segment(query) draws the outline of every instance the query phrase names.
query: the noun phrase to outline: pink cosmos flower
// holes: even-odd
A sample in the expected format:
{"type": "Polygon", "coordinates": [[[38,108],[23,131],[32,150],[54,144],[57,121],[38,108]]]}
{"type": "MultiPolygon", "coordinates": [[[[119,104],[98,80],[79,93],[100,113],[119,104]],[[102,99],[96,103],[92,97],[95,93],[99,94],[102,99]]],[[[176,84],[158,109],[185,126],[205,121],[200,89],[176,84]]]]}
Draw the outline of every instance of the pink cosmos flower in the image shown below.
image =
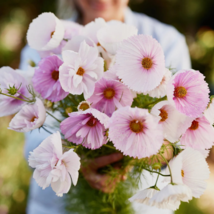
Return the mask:
{"type": "MultiPolygon", "coordinates": [[[[24,97],[22,96],[29,97],[29,95],[30,95],[28,91],[26,86],[28,85],[26,79],[17,72],[11,68],[9,67],[4,67],[0,68],[0,88],[2,92],[3,93],[8,94],[8,89],[13,86],[17,89],[16,93],[11,91],[12,95],[18,98],[24,99],[24,97]]],[[[0,95],[0,117],[11,115],[19,111],[21,108],[26,102],[16,99],[4,95],[0,95]]]]}
{"type": "Polygon", "coordinates": [[[84,111],[74,112],[69,114],[69,118],[66,119],[61,123],[60,128],[66,139],[76,144],[81,144],[85,147],[91,149],[96,149],[101,147],[102,145],[107,143],[107,137],[105,136],[105,132],[108,124],[108,120],[109,120],[108,116],[102,113],[95,109],[90,108],[84,111]]]}
{"type": "MultiPolygon", "coordinates": [[[[204,192],[206,188],[206,184],[205,179],[206,181],[209,177],[210,171],[207,163],[205,159],[202,154],[198,151],[191,148],[187,148],[171,160],[170,161],[169,163],[171,170],[173,178],[173,182],[179,184],[184,184],[188,186],[191,189],[193,197],[199,198],[204,192]]],[[[166,172],[168,175],[169,171],[167,168],[166,172]]]]}
{"type": "Polygon", "coordinates": [[[42,102],[39,98],[36,98],[36,102],[33,104],[27,104],[23,106],[21,110],[17,113],[11,121],[8,128],[18,132],[27,132],[37,128],[41,127],[45,121],[46,117],[46,111],[44,106],[42,102]]]}
{"type": "Polygon", "coordinates": [[[204,79],[205,77],[199,71],[191,70],[181,70],[174,75],[169,82],[167,89],[167,95],[169,102],[173,104],[176,108],[176,109],[182,113],[187,115],[187,116],[196,118],[196,117],[200,116],[207,106],[209,101],[209,90],[208,85],[205,81],[204,79]]]}
{"type": "Polygon", "coordinates": [[[59,67],[64,63],[57,56],[53,55],[42,59],[39,63],[38,68],[35,69],[35,73],[33,79],[32,78],[33,85],[36,91],[41,94],[41,96],[45,99],[47,99],[53,102],[56,102],[61,100],[65,98],[69,93],[63,90],[59,81],[59,67]]]}
{"type": "Polygon", "coordinates": [[[159,125],[160,123],[163,127],[164,138],[171,142],[175,142],[179,140],[181,136],[191,124],[192,123],[192,119],[181,113],[173,106],[167,101],[162,101],[157,104],[152,108],[151,113],[152,114],[158,117],[159,117],[159,125]]]}
{"type": "Polygon", "coordinates": [[[121,47],[116,54],[116,58],[117,74],[124,84],[128,86],[131,89],[138,92],[145,93],[152,90],[158,86],[161,82],[163,78],[165,71],[165,67],[164,54],[162,49],[159,43],[154,39],[150,36],[144,35],[136,35],[138,36],[133,36],[129,38],[123,42],[121,47]]]}
{"type": "Polygon", "coordinates": [[[63,154],[62,149],[62,143],[60,133],[56,132],[44,140],[30,155],[28,160],[31,167],[35,168],[33,175],[33,177],[36,181],[40,187],[44,189],[51,184],[52,188],[58,196],[62,196],[63,193],[67,193],[71,186],[71,178],[74,185],[76,185],[78,178],[79,173],[77,172],[80,168],[80,159],[76,153],[71,149],[63,154]]]}
{"type": "Polygon", "coordinates": [[[160,98],[165,96],[167,93],[167,86],[170,79],[172,75],[172,74],[170,70],[166,68],[165,71],[165,73],[160,83],[156,88],[151,91],[148,92],[149,96],[154,97],[160,98]]]}
{"type": "Polygon", "coordinates": [[[148,113],[148,110],[144,109],[137,108],[133,108],[126,106],[128,107],[123,107],[114,112],[110,120],[109,125],[109,138],[113,143],[115,147],[126,155],[141,158],[148,157],[157,153],[161,146],[163,142],[163,137],[162,126],[158,124],[158,119],[148,113]]]}
{"type": "Polygon", "coordinates": [[[182,136],[180,140],[180,143],[185,146],[200,150],[212,148],[214,141],[214,129],[210,123],[205,117],[206,116],[201,116],[201,117],[194,119],[189,127],[186,131],[182,136]]]}
{"type": "Polygon", "coordinates": [[[84,93],[85,100],[93,94],[95,86],[95,82],[99,80],[103,74],[104,70],[104,62],[102,58],[98,57],[98,53],[97,48],[92,47],[88,46],[84,40],[80,46],[79,52],[77,53],[73,51],[68,51],[70,50],[63,51],[62,55],[64,63],[60,67],[59,79],[62,87],[65,91],[74,94],[80,94],[84,93]]]}
{"type": "Polygon", "coordinates": [[[37,18],[33,20],[29,27],[27,34],[27,40],[30,47],[39,51],[48,51],[57,48],[60,44],[63,39],[64,33],[64,27],[62,23],[54,14],[49,12],[50,13],[44,13],[40,14],[37,18]]]}
{"type": "Polygon", "coordinates": [[[95,85],[95,89],[93,94],[88,100],[88,101],[93,104],[91,105],[92,107],[97,109],[102,112],[103,112],[109,116],[111,116],[117,107],[118,108],[125,106],[131,106],[131,105],[133,101],[133,97],[131,92],[128,88],[127,86],[116,80],[111,80],[103,78],[102,77],[95,85]]]}

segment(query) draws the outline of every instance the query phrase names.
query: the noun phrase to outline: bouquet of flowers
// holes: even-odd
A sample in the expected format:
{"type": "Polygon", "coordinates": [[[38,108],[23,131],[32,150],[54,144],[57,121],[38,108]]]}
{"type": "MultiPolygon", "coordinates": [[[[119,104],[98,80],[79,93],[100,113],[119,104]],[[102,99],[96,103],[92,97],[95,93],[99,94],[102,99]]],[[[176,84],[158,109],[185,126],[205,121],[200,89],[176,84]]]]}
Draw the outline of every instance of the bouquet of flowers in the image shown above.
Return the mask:
{"type": "Polygon", "coordinates": [[[0,117],[15,114],[9,125],[9,129],[19,132],[28,132],[38,128],[42,128],[51,134],[29,155],[29,164],[34,170],[33,177],[39,185],[44,189],[50,185],[57,195],[61,196],[71,190],[67,202],[69,210],[87,209],[87,213],[132,213],[131,202],[137,202],[160,208],[177,210],[181,201],[187,202],[194,197],[199,198],[203,193],[206,187],[206,180],[209,176],[209,169],[205,159],[214,141],[214,101],[210,99],[208,86],[201,72],[190,69],[183,69],[173,74],[172,69],[165,67],[164,53],[159,43],[149,35],[137,35],[137,28],[118,21],[105,22],[101,17],[84,26],[68,21],[59,20],[53,13],[43,13],[33,20],[29,27],[27,34],[28,45],[40,54],[41,60],[37,65],[31,60],[28,78],[22,71],[6,67],[0,68],[0,117]],[[110,189],[115,184],[113,189],[105,193],[91,188],[79,171],[81,166],[87,169],[87,164],[94,158],[117,152],[124,154],[118,168],[111,164],[98,170],[100,174],[109,174],[109,179],[105,181],[110,189]],[[140,191],[135,194],[143,169],[157,175],[156,183],[149,188],[140,191]],[[60,127],[56,132],[45,124],[46,116],[54,118],[60,127]],[[165,177],[166,186],[162,189],[158,189],[158,180],[160,175],[165,177]],[[164,155],[171,152],[173,157],[168,160],[164,155]],[[75,186],[78,181],[82,185],[71,188],[71,183],[75,186]],[[124,182],[120,179],[124,174],[127,178],[124,182]],[[167,169],[161,171],[165,164],[167,169]]]}

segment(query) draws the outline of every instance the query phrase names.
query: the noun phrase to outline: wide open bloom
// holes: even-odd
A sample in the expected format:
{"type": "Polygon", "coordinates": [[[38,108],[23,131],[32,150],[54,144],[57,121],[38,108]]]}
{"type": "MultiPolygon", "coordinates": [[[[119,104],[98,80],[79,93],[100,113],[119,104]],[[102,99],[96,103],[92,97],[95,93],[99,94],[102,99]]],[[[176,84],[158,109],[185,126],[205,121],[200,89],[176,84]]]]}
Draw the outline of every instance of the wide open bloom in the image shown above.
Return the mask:
{"type": "Polygon", "coordinates": [[[158,86],[161,82],[165,73],[165,67],[164,54],[161,46],[155,39],[150,36],[144,35],[136,35],[138,36],[133,36],[123,42],[121,47],[116,54],[116,58],[117,74],[124,84],[125,84],[131,89],[138,92],[145,93],[152,90],[158,86]]]}
{"type": "Polygon", "coordinates": [[[131,91],[122,83],[116,80],[113,80],[102,78],[95,84],[95,89],[93,94],[88,100],[88,101],[93,104],[91,106],[96,109],[97,109],[102,112],[103,112],[109,116],[111,116],[114,111],[118,108],[125,106],[131,106],[131,105],[133,101],[133,97],[131,91]]]}
{"type": "Polygon", "coordinates": [[[201,116],[201,117],[194,119],[191,124],[186,131],[182,136],[180,140],[180,143],[185,146],[200,150],[212,148],[214,141],[214,129],[210,123],[205,117],[206,116],[201,116]]]}
{"type": "Polygon", "coordinates": [[[62,196],[63,193],[67,193],[71,186],[71,177],[72,179],[72,184],[76,185],[78,178],[79,173],[78,172],[80,168],[80,159],[76,153],[71,149],[63,154],[62,149],[62,143],[60,133],[56,132],[47,138],[35,149],[31,152],[28,160],[31,167],[35,168],[33,175],[33,177],[36,181],[40,187],[44,189],[51,184],[52,188],[58,196],[62,196]]]}
{"type": "Polygon", "coordinates": [[[174,210],[178,209],[179,206],[181,201],[187,202],[192,199],[192,193],[189,187],[185,185],[181,184],[177,184],[173,185],[171,184],[166,185],[161,191],[157,192],[150,200],[149,202],[151,206],[154,206],[161,209],[169,209],[174,210]]]}
{"type": "Polygon", "coordinates": [[[36,102],[33,104],[27,104],[23,106],[21,110],[17,113],[11,121],[8,128],[18,132],[27,132],[37,128],[41,127],[45,121],[46,117],[46,111],[44,106],[42,102],[39,98],[36,98],[36,102]]]}
{"type": "Polygon", "coordinates": [[[54,49],[58,47],[63,39],[64,33],[64,28],[63,24],[54,14],[49,12],[49,13],[46,12],[41,14],[31,22],[27,34],[27,40],[30,47],[39,51],[46,51],[54,49]]]}
{"type": "MultiPolygon", "coordinates": [[[[206,188],[206,184],[205,179],[206,181],[209,177],[209,173],[210,173],[208,165],[204,157],[201,153],[201,152],[190,148],[186,148],[185,150],[171,160],[170,160],[169,164],[171,169],[173,180],[174,183],[180,184],[184,184],[188,186],[191,189],[193,197],[199,198],[204,192],[206,188]]],[[[168,168],[165,173],[169,173],[168,168]]]]}
{"type": "Polygon", "coordinates": [[[159,117],[159,125],[160,123],[163,127],[164,138],[171,142],[175,142],[179,140],[181,136],[186,130],[189,126],[191,126],[192,119],[181,113],[173,106],[167,101],[161,101],[152,108],[151,113],[152,114],[158,117],[159,117]]]}
{"type": "Polygon", "coordinates": [[[91,149],[96,149],[101,147],[102,145],[107,143],[107,136],[106,138],[105,133],[108,123],[109,117],[103,113],[102,113],[95,109],[90,108],[86,110],[70,113],[68,118],[67,118],[60,124],[60,128],[66,139],[76,144],[81,144],[85,147],[91,149]]]}
{"type": "MultiPolygon", "coordinates": [[[[28,85],[26,79],[17,72],[11,68],[9,67],[2,67],[0,70],[0,88],[2,92],[3,93],[8,94],[8,93],[13,96],[21,99],[25,99],[24,98],[23,96],[28,97],[30,95],[28,91],[26,86],[28,85]],[[6,90],[10,88],[12,88],[10,91],[6,90]]],[[[26,102],[16,99],[3,95],[0,94],[0,117],[11,115],[19,111],[21,108],[26,102]]]]}
{"type": "Polygon", "coordinates": [[[132,36],[137,35],[137,31],[138,31],[136,27],[131,25],[128,25],[122,22],[113,20],[109,22],[97,32],[97,37],[100,44],[107,52],[113,55],[115,55],[117,51],[121,46],[122,45],[122,41],[132,36]]]}
{"type": "Polygon", "coordinates": [[[157,153],[161,146],[163,142],[163,137],[162,126],[158,124],[158,119],[148,113],[148,110],[144,109],[137,108],[133,108],[126,106],[128,107],[123,107],[114,112],[110,120],[109,127],[109,138],[113,143],[115,147],[126,155],[133,157],[143,158],[148,157],[157,153]]]}
{"type": "Polygon", "coordinates": [[[88,46],[84,40],[80,46],[79,52],[78,53],[69,50],[63,51],[62,56],[64,62],[60,68],[59,78],[62,88],[67,92],[80,95],[80,94],[84,93],[85,100],[93,94],[95,86],[95,82],[99,80],[103,74],[104,70],[104,62],[102,58],[98,57],[98,53],[97,48],[92,47],[88,46]]]}
{"type": "Polygon", "coordinates": [[[209,104],[208,105],[208,106],[204,112],[204,115],[206,118],[210,123],[212,126],[214,123],[214,98],[212,98],[209,104]]]}
{"type": "Polygon", "coordinates": [[[42,59],[39,63],[38,68],[35,69],[35,73],[32,80],[33,84],[34,87],[37,92],[40,93],[43,98],[49,100],[53,102],[56,102],[61,100],[65,98],[69,93],[64,91],[61,86],[59,79],[59,68],[63,63],[63,61],[58,58],[58,57],[54,55],[42,59]]]}
{"type": "Polygon", "coordinates": [[[149,96],[154,97],[160,98],[165,96],[167,93],[167,86],[170,79],[172,75],[172,74],[170,70],[166,68],[165,71],[165,73],[160,83],[156,88],[151,91],[148,92],[149,96]]]}
{"type": "Polygon", "coordinates": [[[191,70],[181,70],[174,75],[169,82],[167,89],[167,95],[169,102],[175,106],[177,110],[186,115],[190,117],[195,117],[193,118],[200,116],[207,106],[209,101],[209,90],[208,85],[205,81],[204,78],[205,78],[203,74],[202,75],[199,71],[191,70]]]}

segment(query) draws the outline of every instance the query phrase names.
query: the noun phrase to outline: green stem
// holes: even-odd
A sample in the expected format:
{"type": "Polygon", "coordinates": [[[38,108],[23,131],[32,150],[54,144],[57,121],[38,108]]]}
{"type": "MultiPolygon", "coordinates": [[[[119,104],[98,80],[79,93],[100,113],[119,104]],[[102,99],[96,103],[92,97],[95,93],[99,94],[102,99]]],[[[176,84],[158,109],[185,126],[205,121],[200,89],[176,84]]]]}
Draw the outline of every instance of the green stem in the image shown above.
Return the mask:
{"type": "Polygon", "coordinates": [[[106,144],[102,145],[109,148],[110,148],[114,150],[116,150],[114,147],[106,144]]]}
{"type": "MultiPolygon", "coordinates": [[[[158,174],[155,185],[156,186],[159,178],[159,174],[158,174]]],[[[159,173],[160,173],[160,169],[159,168],[159,173]]]]}
{"type": "Polygon", "coordinates": [[[47,111],[46,112],[47,114],[53,118],[60,123],[63,122],[57,119],[57,118],[47,111]]]}
{"type": "Polygon", "coordinates": [[[171,183],[173,183],[173,181],[171,169],[168,162],[165,157],[161,154],[160,154],[162,158],[163,158],[167,165],[169,169],[171,179],[171,183]]]}
{"type": "Polygon", "coordinates": [[[43,127],[45,126],[41,126],[41,128],[42,128],[47,132],[50,134],[54,134],[45,128],[43,127]]]}
{"type": "Polygon", "coordinates": [[[12,95],[10,95],[3,93],[0,92],[0,94],[13,98],[21,101],[28,102],[30,101],[26,100],[16,97],[12,95]]]}
{"type": "Polygon", "coordinates": [[[142,168],[152,173],[155,173],[165,177],[168,177],[172,175],[165,175],[159,172],[150,170],[146,168],[142,168]]]}
{"type": "Polygon", "coordinates": [[[163,101],[167,99],[167,97],[165,96],[161,98],[153,102],[152,102],[142,108],[147,108],[151,105],[153,105],[153,106],[161,101],[163,101]]]}

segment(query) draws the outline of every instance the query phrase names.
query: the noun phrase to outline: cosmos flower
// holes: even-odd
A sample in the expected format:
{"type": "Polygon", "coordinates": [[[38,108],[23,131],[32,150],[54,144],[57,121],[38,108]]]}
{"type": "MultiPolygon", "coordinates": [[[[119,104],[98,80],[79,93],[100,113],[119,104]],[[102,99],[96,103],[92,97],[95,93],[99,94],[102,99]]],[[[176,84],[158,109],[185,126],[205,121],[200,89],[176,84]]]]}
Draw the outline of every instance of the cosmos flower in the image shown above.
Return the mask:
{"type": "Polygon", "coordinates": [[[173,106],[167,101],[162,101],[158,103],[152,108],[151,113],[152,114],[158,117],[159,117],[159,125],[160,123],[163,127],[164,138],[171,142],[175,142],[179,140],[181,136],[186,130],[189,126],[191,126],[192,119],[181,113],[173,106]]]}
{"type": "Polygon", "coordinates": [[[54,14],[49,12],[50,13],[43,13],[33,20],[30,25],[27,34],[27,40],[30,47],[39,51],[48,51],[58,47],[63,39],[64,33],[64,28],[63,24],[54,14]]]}
{"type": "Polygon", "coordinates": [[[144,109],[137,108],[133,108],[126,106],[128,107],[123,107],[114,112],[110,120],[109,125],[109,138],[113,143],[115,147],[126,155],[133,157],[143,158],[148,157],[157,153],[161,146],[163,142],[163,137],[162,126],[158,124],[158,119],[148,113],[148,110],[144,109]]]}
{"type": "Polygon", "coordinates": [[[181,145],[186,145],[184,146],[190,147],[196,149],[208,149],[212,147],[214,142],[214,129],[210,123],[205,117],[204,115],[193,120],[191,124],[186,131],[182,136],[180,140],[181,145]]]}
{"type": "Polygon", "coordinates": [[[84,111],[90,108],[91,107],[90,102],[86,101],[83,101],[79,103],[78,108],[77,106],[78,111],[84,111]]]}
{"type": "Polygon", "coordinates": [[[204,79],[205,77],[199,71],[191,70],[181,70],[174,75],[169,82],[167,88],[167,96],[170,103],[175,106],[177,110],[186,115],[190,117],[194,117],[195,118],[201,115],[202,113],[206,108],[208,104],[209,100],[209,90],[208,85],[205,81],[204,79]]]}
{"type": "Polygon", "coordinates": [[[78,53],[69,50],[63,51],[62,56],[64,62],[61,66],[59,70],[59,79],[62,87],[65,91],[70,93],[79,95],[83,93],[86,100],[93,94],[95,86],[95,82],[99,80],[103,74],[104,70],[104,62],[102,58],[98,57],[98,53],[97,48],[92,47],[88,46],[84,40],[80,46],[79,52],[78,53]]]}
{"type": "Polygon", "coordinates": [[[35,169],[33,174],[33,178],[35,179],[39,186],[44,189],[51,184],[52,189],[55,191],[58,196],[62,196],[63,193],[67,193],[71,186],[71,178],[74,185],[76,185],[78,178],[80,166],[80,159],[76,153],[71,149],[63,154],[62,149],[62,143],[60,133],[56,132],[47,138],[35,149],[31,152],[28,160],[31,167],[35,169]]]}
{"type": "MultiPolygon", "coordinates": [[[[9,67],[4,67],[0,68],[0,88],[2,92],[3,93],[8,94],[21,99],[25,99],[24,98],[23,96],[28,97],[30,95],[27,89],[27,87],[28,83],[27,83],[26,79],[17,72],[11,68],[9,67]]],[[[0,94],[0,117],[11,115],[18,112],[21,108],[26,102],[3,95],[0,94]]]]}
{"type": "Polygon", "coordinates": [[[95,84],[95,89],[93,94],[88,100],[88,101],[93,104],[91,106],[96,109],[97,109],[102,112],[103,112],[109,116],[111,116],[114,111],[118,108],[125,106],[131,106],[131,105],[133,101],[133,97],[131,92],[128,88],[127,86],[116,80],[113,80],[102,78],[95,84]]]}
{"type": "Polygon", "coordinates": [[[162,49],[159,43],[154,39],[150,36],[144,35],[136,35],[138,36],[133,36],[123,42],[121,47],[116,54],[116,58],[117,74],[124,84],[128,86],[131,89],[137,92],[146,93],[156,88],[161,82],[166,71],[165,67],[164,54],[162,49]]]}
{"type": "Polygon", "coordinates": [[[108,124],[108,120],[109,120],[108,116],[103,113],[102,113],[95,109],[91,108],[87,109],[88,110],[70,113],[68,118],[67,118],[60,124],[60,128],[66,139],[76,144],[81,144],[85,147],[91,149],[96,149],[101,147],[102,145],[107,143],[107,137],[105,136],[105,132],[108,124]]]}
{"type": "Polygon", "coordinates": [[[149,202],[151,206],[154,206],[161,209],[169,209],[174,210],[178,209],[179,206],[181,201],[187,202],[192,199],[192,193],[189,187],[185,185],[181,184],[177,184],[171,185],[173,184],[168,184],[168,185],[164,187],[161,191],[157,192],[150,200],[149,202]]]}
{"type": "MultiPolygon", "coordinates": [[[[169,162],[170,167],[172,172],[173,182],[179,184],[184,184],[188,186],[191,189],[193,197],[199,198],[204,192],[206,188],[206,184],[205,179],[206,181],[209,177],[209,173],[210,173],[208,165],[205,159],[201,153],[200,151],[195,150],[191,148],[186,148],[185,150],[180,153],[169,162]]],[[[169,170],[167,168],[166,173],[169,173],[169,170]]]]}
{"type": "Polygon", "coordinates": [[[36,102],[33,104],[28,104],[24,105],[21,109],[14,117],[11,121],[8,128],[18,132],[27,132],[37,128],[41,127],[45,121],[46,117],[46,111],[44,106],[42,102],[39,98],[36,98],[36,102]]]}
{"type": "Polygon", "coordinates": [[[59,67],[64,63],[57,56],[53,55],[42,59],[39,63],[38,68],[35,69],[35,73],[32,80],[34,88],[38,93],[40,93],[43,98],[49,100],[53,102],[56,102],[61,100],[65,98],[69,93],[63,90],[59,81],[59,67]]]}

